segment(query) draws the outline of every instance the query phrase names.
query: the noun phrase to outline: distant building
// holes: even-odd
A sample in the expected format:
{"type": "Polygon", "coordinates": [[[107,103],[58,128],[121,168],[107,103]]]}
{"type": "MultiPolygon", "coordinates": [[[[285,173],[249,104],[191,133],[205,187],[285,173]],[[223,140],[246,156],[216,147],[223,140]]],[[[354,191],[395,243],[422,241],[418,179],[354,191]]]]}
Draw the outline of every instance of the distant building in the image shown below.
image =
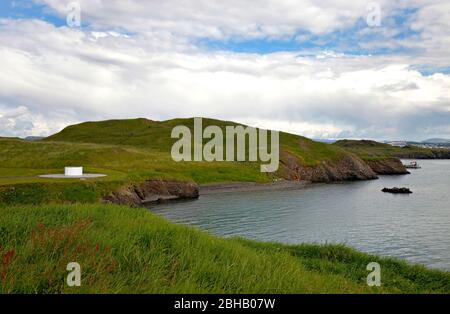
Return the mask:
{"type": "Polygon", "coordinates": [[[405,141],[391,141],[393,142],[388,142],[386,143],[392,146],[399,147],[403,147],[407,146],[407,142],[405,141]]]}

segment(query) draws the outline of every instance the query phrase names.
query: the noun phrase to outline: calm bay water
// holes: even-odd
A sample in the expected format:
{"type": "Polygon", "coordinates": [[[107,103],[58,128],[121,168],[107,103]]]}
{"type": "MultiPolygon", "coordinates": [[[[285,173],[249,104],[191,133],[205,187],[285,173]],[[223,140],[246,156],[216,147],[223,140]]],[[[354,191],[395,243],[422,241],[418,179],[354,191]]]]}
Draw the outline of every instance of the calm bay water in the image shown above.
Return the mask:
{"type": "Polygon", "coordinates": [[[411,175],[397,176],[381,176],[379,180],[348,183],[326,184],[315,184],[302,189],[289,190],[241,192],[205,195],[194,201],[161,204],[151,208],[155,213],[165,217],[174,222],[193,225],[221,236],[236,236],[265,241],[274,241],[293,244],[302,242],[317,243],[342,243],[362,251],[379,255],[396,257],[435,268],[450,270],[450,160],[420,160],[421,169],[411,171],[411,175]],[[382,187],[409,187],[414,193],[410,195],[394,195],[381,192],[382,187]]]}

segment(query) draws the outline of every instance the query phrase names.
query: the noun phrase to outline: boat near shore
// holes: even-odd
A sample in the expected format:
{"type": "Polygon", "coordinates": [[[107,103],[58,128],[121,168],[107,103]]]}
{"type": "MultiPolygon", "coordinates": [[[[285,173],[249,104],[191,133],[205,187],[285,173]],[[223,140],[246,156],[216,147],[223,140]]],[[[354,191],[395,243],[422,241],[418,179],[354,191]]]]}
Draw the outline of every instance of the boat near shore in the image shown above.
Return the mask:
{"type": "Polygon", "coordinates": [[[408,164],[403,165],[406,167],[404,168],[411,169],[421,169],[421,168],[416,161],[412,161],[414,162],[411,162],[408,164]]]}

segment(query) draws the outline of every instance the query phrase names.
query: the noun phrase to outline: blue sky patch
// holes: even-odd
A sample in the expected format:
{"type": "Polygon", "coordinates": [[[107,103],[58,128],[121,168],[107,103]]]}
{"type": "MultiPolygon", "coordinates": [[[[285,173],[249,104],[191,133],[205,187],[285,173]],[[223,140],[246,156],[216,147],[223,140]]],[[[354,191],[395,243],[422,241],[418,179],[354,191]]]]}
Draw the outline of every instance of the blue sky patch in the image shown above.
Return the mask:
{"type": "Polygon", "coordinates": [[[37,19],[45,21],[59,27],[67,24],[65,18],[59,17],[47,7],[45,5],[37,4],[31,1],[17,0],[15,1],[2,1],[0,4],[0,18],[23,19],[37,19]]]}
{"type": "Polygon", "coordinates": [[[448,74],[450,74],[450,67],[437,67],[429,65],[413,65],[415,66],[411,66],[410,68],[419,72],[424,76],[430,76],[437,73],[448,74]]]}
{"type": "Polygon", "coordinates": [[[315,35],[301,31],[287,39],[272,39],[264,38],[248,40],[231,38],[226,40],[214,40],[207,38],[203,38],[197,41],[198,45],[206,49],[229,51],[240,53],[254,53],[263,54],[287,51],[322,50],[332,51],[349,55],[383,55],[404,53],[411,52],[401,45],[401,41],[419,36],[419,32],[415,31],[410,28],[410,23],[417,11],[416,7],[406,9],[398,10],[391,16],[387,16],[382,19],[381,27],[369,27],[365,19],[361,18],[356,21],[351,27],[320,35],[315,35]],[[384,45],[387,40],[393,41],[394,45],[384,45]]]}

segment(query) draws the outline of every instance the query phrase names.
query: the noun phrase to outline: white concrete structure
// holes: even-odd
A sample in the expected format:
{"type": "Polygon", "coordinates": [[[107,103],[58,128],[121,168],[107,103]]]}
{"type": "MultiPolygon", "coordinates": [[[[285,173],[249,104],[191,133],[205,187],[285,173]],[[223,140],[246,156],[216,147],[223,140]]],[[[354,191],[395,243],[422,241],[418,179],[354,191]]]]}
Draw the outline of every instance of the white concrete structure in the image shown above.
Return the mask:
{"type": "Polygon", "coordinates": [[[65,176],[82,176],[83,174],[83,167],[65,167],[65,176]]]}
{"type": "Polygon", "coordinates": [[[39,175],[40,178],[62,179],[84,179],[95,178],[106,177],[106,175],[104,174],[91,174],[87,173],[79,176],[68,176],[64,174],[53,174],[43,175],[39,175]]]}
{"type": "Polygon", "coordinates": [[[40,175],[38,176],[42,178],[63,179],[83,179],[81,180],[92,178],[98,178],[107,176],[104,174],[96,174],[88,173],[84,174],[83,171],[83,167],[65,167],[64,172],[64,174],[54,174],[40,175]]]}

